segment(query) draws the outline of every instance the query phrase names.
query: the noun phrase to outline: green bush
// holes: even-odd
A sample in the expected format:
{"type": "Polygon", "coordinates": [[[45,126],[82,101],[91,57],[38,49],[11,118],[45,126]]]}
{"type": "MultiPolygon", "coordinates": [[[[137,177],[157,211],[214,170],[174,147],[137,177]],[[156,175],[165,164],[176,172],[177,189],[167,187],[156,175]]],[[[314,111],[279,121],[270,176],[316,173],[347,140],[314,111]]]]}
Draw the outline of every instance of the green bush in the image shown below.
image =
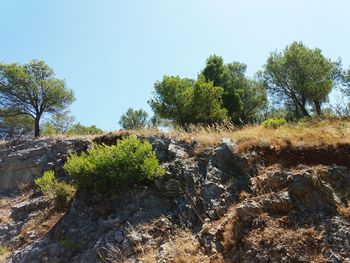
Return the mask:
{"type": "Polygon", "coordinates": [[[60,210],[67,206],[73,198],[75,191],[74,187],[64,182],[59,182],[55,177],[55,175],[53,171],[46,171],[43,176],[35,180],[36,185],[37,185],[39,190],[47,197],[53,200],[54,202],[55,207],[60,210]]]}
{"type": "Polygon", "coordinates": [[[10,250],[6,247],[2,245],[0,245],[0,256],[2,256],[8,253],[9,251],[10,250]]]}
{"type": "Polygon", "coordinates": [[[116,145],[109,146],[93,144],[92,148],[86,153],[82,153],[80,156],[73,154],[69,157],[64,167],[74,184],[79,188],[87,188],[104,189],[109,187],[127,183],[132,183],[141,181],[145,179],[151,179],[164,174],[164,170],[159,165],[158,161],[150,143],[146,141],[141,141],[134,137],[128,137],[118,141],[116,145]]]}
{"type": "Polygon", "coordinates": [[[261,123],[262,126],[266,128],[273,128],[275,129],[286,124],[286,120],[283,118],[275,119],[271,118],[269,119],[268,119],[261,123]]]}

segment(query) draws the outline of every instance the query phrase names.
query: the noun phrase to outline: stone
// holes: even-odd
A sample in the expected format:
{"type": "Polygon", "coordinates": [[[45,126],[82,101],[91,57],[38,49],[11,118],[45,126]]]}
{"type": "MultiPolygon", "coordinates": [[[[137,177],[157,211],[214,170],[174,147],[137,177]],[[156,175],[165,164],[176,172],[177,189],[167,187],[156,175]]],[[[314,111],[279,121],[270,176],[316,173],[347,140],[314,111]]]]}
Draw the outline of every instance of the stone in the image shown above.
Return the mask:
{"type": "Polygon", "coordinates": [[[117,243],[121,243],[123,242],[125,238],[123,234],[123,231],[119,230],[115,232],[114,237],[114,238],[117,243]]]}
{"type": "Polygon", "coordinates": [[[50,205],[50,200],[47,199],[41,196],[30,200],[19,203],[13,206],[12,205],[12,210],[11,217],[15,220],[21,220],[25,219],[28,215],[34,211],[42,210],[50,205]]]}
{"type": "Polygon", "coordinates": [[[18,142],[18,145],[11,147],[9,150],[6,145],[0,146],[0,154],[1,158],[0,167],[0,193],[10,193],[16,191],[23,185],[31,187],[34,187],[34,179],[41,176],[46,171],[52,169],[63,172],[59,168],[63,166],[62,161],[56,162],[57,155],[63,156],[73,151],[80,152],[86,150],[91,143],[89,140],[82,140],[78,139],[70,140],[40,139],[36,140],[23,140],[18,142]]]}

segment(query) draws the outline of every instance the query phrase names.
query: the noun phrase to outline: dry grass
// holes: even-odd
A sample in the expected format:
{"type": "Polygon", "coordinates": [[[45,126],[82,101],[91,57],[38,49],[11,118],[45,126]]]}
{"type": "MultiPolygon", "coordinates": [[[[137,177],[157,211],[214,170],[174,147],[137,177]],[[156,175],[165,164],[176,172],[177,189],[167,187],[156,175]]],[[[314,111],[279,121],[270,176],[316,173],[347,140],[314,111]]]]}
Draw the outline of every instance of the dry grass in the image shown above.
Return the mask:
{"type": "Polygon", "coordinates": [[[55,226],[63,216],[65,212],[54,212],[51,210],[45,210],[37,213],[36,216],[29,221],[25,223],[25,224],[22,228],[20,233],[19,234],[20,239],[24,242],[27,243],[31,243],[34,241],[29,238],[31,234],[35,233],[36,238],[43,236],[55,226]]]}
{"type": "Polygon", "coordinates": [[[314,119],[306,121],[300,121],[297,123],[289,123],[276,129],[263,127],[259,125],[249,125],[242,128],[239,128],[229,124],[223,125],[201,126],[191,126],[187,127],[186,131],[182,129],[173,129],[166,132],[162,132],[156,129],[151,129],[127,131],[121,131],[110,133],[91,135],[56,135],[48,137],[43,137],[43,139],[55,139],[59,140],[66,139],[88,139],[92,140],[99,137],[113,135],[122,137],[130,135],[151,136],[170,136],[184,141],[191,142],[195,141],[199,142],[201,146],[215,146],[219,144],[223,138],[233,139],[238,143],[240,152],[256,146],[273,146],[277,148],[286,146],[288,145],[306,147],[345,144],[350,144],[350,119],[334,119],[314,119]]]}
{"type": "Polygon", "coordinates": [[[155,130],[146,130],[128,131],[127,134],[146,136],[168,136],[188,142],[198,141],[202,147],[211,146],[216,146],[221,143],[222,138],[226,138],[234,140],[238,143],[240,152],[244,151],[252,147],[261,146],[261,147],[272,146],[278,149],[286,146],[307,147],[332,145],[343,144],[350,144],[350,120],[346,119],[312,119],[314,120],[302,121],[295,123],[289,123],[278,128],[268,128],[258,125],[250,125],[240,128],[230,125],[194,126],[194,125],[187,127],[186,131],[183,129],[174,129],[167,132],[162,132],[155,130]]]}
{"type": "Polygon", "coordinates": [[[0,208],[7,206],[8,202],[9,204],[9,199],[4,197],[0,197],[0,208]]]}
{"type": "Polygon", "coordinates": [[[8,248],[1,245],[0,246],[0,262],[5,262],[5,260],[9,257],[11,253],[9,249],[8,248]]]}
{"type": "Polygon", "coordinates": [[[241,129],[237,129],[234,127],[227,126],[223,127],[216,126],[212,127],[193,127],[188,133],[180,130],[170,132],[171,135],[177,138],[187,141],[195,140],[206,146],[211,146],[219,144],[223,137],[235,140],[239,145],[241,151],[245,150],[251,147],[258,146],[269,146],[282,147],[288,145],[299,146],[303,146],[307,147],[312,146],[335,145],[341,143],[350,143],[350,121],[335,119],[333,120],[316,120],[305,122],[300,122],[297,124],[288,124],[275,129],[271,129],[260,126],[247,126],[241,129]]]}
{"type": "Polygon", "coordinates": [[[340,213],[338,214],[342,216],[350,219],[350,206],[346,207],[341,206],[337,206],[337,212],[340,213]]]}
{"type": "MultiPolygon", "coordinates": [[[[289,255],[293,257],[296,255],[301,256],[309,262],[324,262],[323,256],[321,251],[323,246],[322,239],[322,233],[314,228],[313,227],[305,228],[287,228],[283,225],[284,220],[278,220],[271,218],[266,214],[262,214],[257,219],[259,222],[259,226],[248,233],[244,238],[244,251],[250,250],[257,251],[269,251],[269,248],[274,247],[287,248],[289,255]]],[[[283,249],[274,255],[275,260],[280,259],[287,254],[287,249],[283,249]]]]}
{"type": "MultiPolygon", "coordinates": [[[[162,245],[162,258],[166,258],[167,262],[172,263],[185,263],[189,262],[198,263],[205,263],[214,262],[218,263],[222,261],[217,260],[213,261],[207,256],[202,253],[200,249],[200,244],[192,234],[184,230],[178,229],[168,243],[162,245]]],[[[150,248],[140,257],[141,262],[150,263],[157,263],[158,250],[154,248],[150,248]]]]}

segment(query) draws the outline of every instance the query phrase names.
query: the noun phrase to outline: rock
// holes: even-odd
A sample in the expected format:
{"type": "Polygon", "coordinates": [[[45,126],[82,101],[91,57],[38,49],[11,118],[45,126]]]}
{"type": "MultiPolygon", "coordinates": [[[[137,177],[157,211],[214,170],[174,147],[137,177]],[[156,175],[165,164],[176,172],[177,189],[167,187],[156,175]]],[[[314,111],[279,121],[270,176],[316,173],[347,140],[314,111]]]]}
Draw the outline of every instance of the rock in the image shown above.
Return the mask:
{"type": "MultiPolygon", "coordinates": [[[[38,215],[37,211],[50,209],[50,205],[41,197],[22,202],[8,208],[15,222],[0,222],[0,244],[13,244],[14,252],[8,263],[37,262],[142,262],[141,257],[151,251],[153,261],[162,262],[181,260],[181,252],[189,252],[188,261],[199,254],[203,256],[199,262],[208,262],[219,257],[224,262],[231,260],[237,262],[311,262],[306,250],[310,245],[316,252],[319,244],[325,244],[321,252],[325,262],[348,262],[350,257],[350,224],[347,218],[339,215],[335,209],[342,199],[343,206],[348,189],[349,171],[347,167],[334,165],[319,167],[305,165],[285,166],[272,165],[268,167],[255,156],[237,153],[235,141],[224,139],[216,149],[209,147],[198,155],[193,154],[196,146],[170,138],[154,136],[148,138],[167,174],[153,182],[140,183],[99,193],[78,191],[70,208],[45,235],[36,230],[27,231],[28,244],[24,243],[19,234],[27,222],[38,215]],[[303,245],[303,249],[293,250],[293,242],[303,245]],[[301,238],[294,238],[301,231],[301,238]],[[304,239],[311,243],[303,244],[304,239]],[[283,233],[281,242],[279,233],[283,233]]],[[[84,150],[84,142],[73,140],[42,140],[34,141],[28,140],[9,147],[0,148],[0,171],[15,172],[17,184],[21,177],[31,180],[45,169],[53,169],[63,174],[62,167],[69,152],[84,150]]],[[[114,136],[106,138],[114,145],[114,136]]],[[[0,180],[5,180],[0,173],[0,180]]]]}
{"type": "Polygon", "coordinates": [[[43,209],[49,206],[51,202],[45,198],[43,197],[36,197],[38,198],[31,199],[27,201],[22,202],[13,206],[12,205],[12,210],[11,217],[15,220],[24,220],[28,215],[34,211],[42,210],[43,209]]]}
{"type": "Polygon", "coordinates": [[[125,239],[124,234],[123,236],[123,231],[118,230],[118,231],[115,232],[114,237],[115,241],[118,243],[122,243],[125,239]]]}
{"type": "Polygon", "coordinates": [[[176,158],[184,159],[188,157],[188,155],[185,149],[186,148],[181,147],[178,143],[172,140],[169,145],[168,148],[169,155],[171,159],[176,158]]]}
{"type": "MultiPolygon", "coordinates": [[[[17,145],[10,148],[5,148],[9,146],[0,146],[0,156],[1,160],[0,165],[0,193],[7,193],[16,191],[22,186],[34,186],[34,179],[42,175],[45,170],[53,169],[62,173],[63,169],[59,169],[63,166],[62,160],[56,162],[57,158],[57,155],[64,156],[73,151],[80,152],[85,150],[90,146],[90,141],[77,139],[71,140],[40,139],[38,140],[27,140],[19,141],[17,145]]],[[[61,176],[63,174],[57,174],[57,176],[61,176]]]]}
{"type": "Polygon", "coordinates": [[[259,203],[252,199],[246,199],[242,204],[237,207],[236,211],[240,219],[244,222],[244,221],[248,222],[250,221],[259,214],[263,211],[261,206],[259,203]]]}

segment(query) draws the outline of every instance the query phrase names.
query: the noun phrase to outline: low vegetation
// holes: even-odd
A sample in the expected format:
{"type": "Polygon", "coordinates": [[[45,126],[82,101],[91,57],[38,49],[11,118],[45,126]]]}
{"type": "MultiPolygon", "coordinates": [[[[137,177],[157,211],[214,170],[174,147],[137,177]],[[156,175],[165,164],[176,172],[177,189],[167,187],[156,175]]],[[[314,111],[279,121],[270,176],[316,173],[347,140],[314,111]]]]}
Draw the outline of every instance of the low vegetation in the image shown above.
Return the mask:
{"type": "MultiPolygon", "coordinates": [[[[335,119],[306,118],[294,123],[288,123],[274,129],[264,127],[263,125],[247,125],[241,128],[231,125],[210,125],[206,126],[198,125],[189,125],[186,130],[180,129],[170,130],[166,135],[189,142],[195,141],[199,142],[202,147],[209,146],[215,146],[219,144],[223,138],[228,138],[236,141],[239,147],[239,151],[244,151],[259,146],[264,147],[269,146],[279,148],[290,146],[301,147],[325,146],[329,145],[334,146],[342,144],[350,143],[350,121],[346,119],[333,118],[335,119]]],[[[146,136],[162,135],[163,133],[157,133],[153,130],[141,130],[139,131],[131,131],[127,134],[136,134],[146,136]]]]}
{"type": "Polygon", "coordinates": [[[122,184],[133,183],[139,182],[146,179],[152,179],[157,177],[163,175],[164,171],[159,165],[158,161],[150,143],[146,141],[141,141],[134,137],[127,137],[117,142],[117,144],[112,146],[100,145],[95,144],[87,153],[82,153],[81,155],[73,154],[69,157],[67,162],[64,166],[73,183],[78,188],[85,188],[104,189],[113,186],[118,186],[122,184]]]}
{"type": "Polygon", "coordinates": [[[35,182],[41,192],[46,196],[54,201],[54,203],[55,207],[59,210],[64,208],[69,204],[72,199],[74,195],[75,191],[74,187],[67,183],[63,182],[59,182],[55,177],[55,175],[53,171],[46,171],[43,176],[35,180],[35,182]]]}
{"type": "Polygon", "coordinates": [[[6,247],[2,246],[0,246],[0,256],[1,256],[8,252],[8,249],[6,247]]]}
{"type": "Polygon", "coordinates": [[[10,250],[6,247],[2,245],[0,245],[0,262],[5,262],[6,258],[8,258],[8,257],[10,254],[10,250]]]}
{"type": "Polygon", "coordinates": [[[271,118],[269,119],[268,119],[262,122],[261,125],[266,128],[275,128],[275,129],[286,124],[286,120],[283,118],[275,119],[271,118]]]}

